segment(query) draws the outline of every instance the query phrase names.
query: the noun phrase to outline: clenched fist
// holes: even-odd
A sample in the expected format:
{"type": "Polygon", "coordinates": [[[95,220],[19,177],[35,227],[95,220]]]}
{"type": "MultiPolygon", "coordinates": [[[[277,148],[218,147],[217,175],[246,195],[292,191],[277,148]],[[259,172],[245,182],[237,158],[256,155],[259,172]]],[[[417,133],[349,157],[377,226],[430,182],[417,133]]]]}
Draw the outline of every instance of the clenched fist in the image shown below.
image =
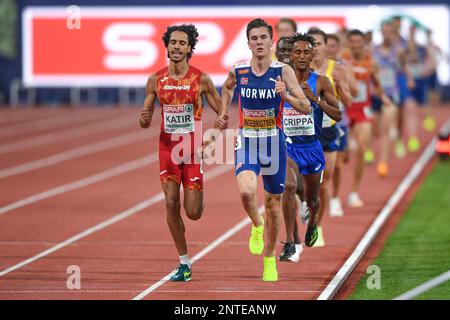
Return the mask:
{"type": "Polygon", "coordinates": [[[275,87],[276,93],[280,95],[282,99],[285,99],[287,95],[286,86],[285,82],[281,80],[281,78],[279,75],[276,79],[275,83],[275,87]]]}
{"type": "Polygon", "coordinates": [[[140,110],[140,116],[139,118],[141,127],[144,128],[148,128],[150,125],[152,118],[152,116],[153,112],[145,108],[144,108],[140,110]]]}
{"type": "Polygon", "coordinates": [[[307,99],[317,104],[318,103],[318,99],[317,98],[312,91],[312,90],[306,82],[301,84],[301,87],[307,99]]]}

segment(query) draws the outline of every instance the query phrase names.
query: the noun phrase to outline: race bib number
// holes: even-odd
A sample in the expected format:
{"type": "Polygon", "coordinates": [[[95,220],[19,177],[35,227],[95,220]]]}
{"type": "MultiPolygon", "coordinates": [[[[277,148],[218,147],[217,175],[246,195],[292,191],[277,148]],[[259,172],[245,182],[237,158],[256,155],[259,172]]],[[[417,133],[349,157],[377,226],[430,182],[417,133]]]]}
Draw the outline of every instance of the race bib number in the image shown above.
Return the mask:
{"type": "Polygon", "coordinates": [[[328,128],[332,126],[332,120],[324,111],[322,123],[322,128],[328,128]]]}
{"type": "Polygon", "coordinates": [[[194,132],[195,128],[194,121],[194,106],[191,104],[185,104],[181,105],[163,105],[164,128],[166,133],[175,134],[183,134],[187,133],[194,132]]]}
{"type": "Polygon", "coordinates": [[[277,132],[275,118],[275,113],[274,108],[267,109],[263,110],[252,110],[243,108],[243,133],[244,137],[251,138],[264,137],[268,137],[277,135],[277,132]]]}
{"type": "Polygon", "coordinates": [[[396,87],[396,74],[394,69],[384,68],[382,69],[380,69],[380,81],[383,88],[392,88],[396,87]]]}
{"type": "Polygon", "coordinates": [[[353,102],[359,103],[366,102],[368,99],[368,90],[367,83],[364,81],[358,81],[358,94],[353,100],[353,102]]]}
{"type": "Polygon", "coordinates": [[[315,135],[314,119],[311,114],[307,115],[302,114],[298,112],[294,109],[288,108],[283,109],[283,124],[284,132],[286,136],[292,136],[309,135],[307,136],[315,135]]]}

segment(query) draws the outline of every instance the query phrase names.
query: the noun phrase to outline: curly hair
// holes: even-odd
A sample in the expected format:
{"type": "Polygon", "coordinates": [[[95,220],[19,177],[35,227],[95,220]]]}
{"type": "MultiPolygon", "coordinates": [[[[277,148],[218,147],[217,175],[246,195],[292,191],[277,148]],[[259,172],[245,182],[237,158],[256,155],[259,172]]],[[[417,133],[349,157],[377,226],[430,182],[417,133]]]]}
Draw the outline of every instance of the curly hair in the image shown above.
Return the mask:
{"type": "Polygon", "coordinates": [[[314,37],[308,34],[296,33],[294,36],[290,37],[290,42],[292,46],[295,42],[302,41],[304,41],[310,43],[313,48],[316,45],[314,37]]]}
{"type": "Polygon", "coordinates": [[[173,26],[168,26],[166,31],[163,36],[162,39],[166,48],[168,47],[170,39],[172,32],[176,31],[180,31],[186,33],[188,37],[188,43],[191,47],[191,51],[187,54],[187,60],[189,61],[192,56],[194,50],[196,45],[198,42],[198,37],[199,35],[196,27],[192,24],[185,24],[181,25],[173,26]]]}

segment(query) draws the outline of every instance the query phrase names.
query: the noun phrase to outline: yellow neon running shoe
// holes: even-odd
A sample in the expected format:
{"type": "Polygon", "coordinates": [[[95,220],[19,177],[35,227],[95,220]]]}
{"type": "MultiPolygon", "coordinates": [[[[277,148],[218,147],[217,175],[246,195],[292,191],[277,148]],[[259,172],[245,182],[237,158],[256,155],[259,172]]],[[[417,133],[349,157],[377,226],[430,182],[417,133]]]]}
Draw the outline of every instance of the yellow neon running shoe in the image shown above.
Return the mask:
{"type": "Polygon", "coordinates": [[[249,248],[250,252],[254,255],[261,255],[263,251],[264,247],[264,241],[263,237],[264,229],[264,220],[261,221],[263,221],[262,225],[257,227],[252,224],[251,233],[251,235],[249,241],[249,248]]]}
{"type": "Polygon", "coordinates": [[[398,139],[395,145],[395,153],[398,158],[404,158],[406,155],[406,149],[402,141],[398,139]]]}
{"type": "Polygon", "coordinates": [[[433,117],[429,116],[427,116],[424,121],[423,124],[424,129],[427,131],[433,131],[435,129],[436,125],[435,119],[433,117]]]}
{"type": "Polygon", "coordinates": [[[375,154],[374,154],[373,150],[369,149],[367,149],[364,154],[364,159],[366,163],[371,164],[372,164],[375,158],[375,154]]]}
{"type": "Polygon", "coordinates": [[[407,146],[409,151],[411,152],[415,152],[419,150],[420,148],[420,142],[417,138],[413,137],[412,137],[410,138],[409,138],[407,146]]]}
{"type": "Polygon", "coordinates": [[[264,266],[263,277],[263,281],[271,282],[278,281],[278,274],[276,266],[276,260],[274,256],[272,257],[265,257],[263,258],[264,266]]]}

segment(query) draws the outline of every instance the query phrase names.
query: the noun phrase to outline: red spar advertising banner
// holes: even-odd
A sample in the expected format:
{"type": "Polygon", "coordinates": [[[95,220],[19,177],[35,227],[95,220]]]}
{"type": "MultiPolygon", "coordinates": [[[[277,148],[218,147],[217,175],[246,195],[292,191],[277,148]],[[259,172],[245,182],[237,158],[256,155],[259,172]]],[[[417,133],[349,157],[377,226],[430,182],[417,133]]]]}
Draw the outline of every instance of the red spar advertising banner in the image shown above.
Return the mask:
{"type": "MultiPolygon", "coordinates": [[[[26,85],[41,86],[144,86],[149,74],[167,65],[166,50],[162,41],[162,36],[168,26],[183,23],[194,23],[199,31],[199,41],[190,64],[210,74],[215,84],[221,85],[233,64],[250,58],[245,31],[247,23],[256,17],[249,9],[234,10],[215,8],[180,9],[166,8],[92,8],[86,9],[81,7],[79,11],[79,29],[72,23],[73,17],[63,8],[27,8],[24,14],[24,62],[24,81],[26,85]]],[[[290,12],[290,17],[299,23],[313,25],[327,24],[337,29],[345,24],[345,17],[338,15],[310,15],[304,16],[299,12],[290,12]]],[[[262,18],[274,26],[281,17],[285,16],[286,12],[263,10],[262,18]]]]}

